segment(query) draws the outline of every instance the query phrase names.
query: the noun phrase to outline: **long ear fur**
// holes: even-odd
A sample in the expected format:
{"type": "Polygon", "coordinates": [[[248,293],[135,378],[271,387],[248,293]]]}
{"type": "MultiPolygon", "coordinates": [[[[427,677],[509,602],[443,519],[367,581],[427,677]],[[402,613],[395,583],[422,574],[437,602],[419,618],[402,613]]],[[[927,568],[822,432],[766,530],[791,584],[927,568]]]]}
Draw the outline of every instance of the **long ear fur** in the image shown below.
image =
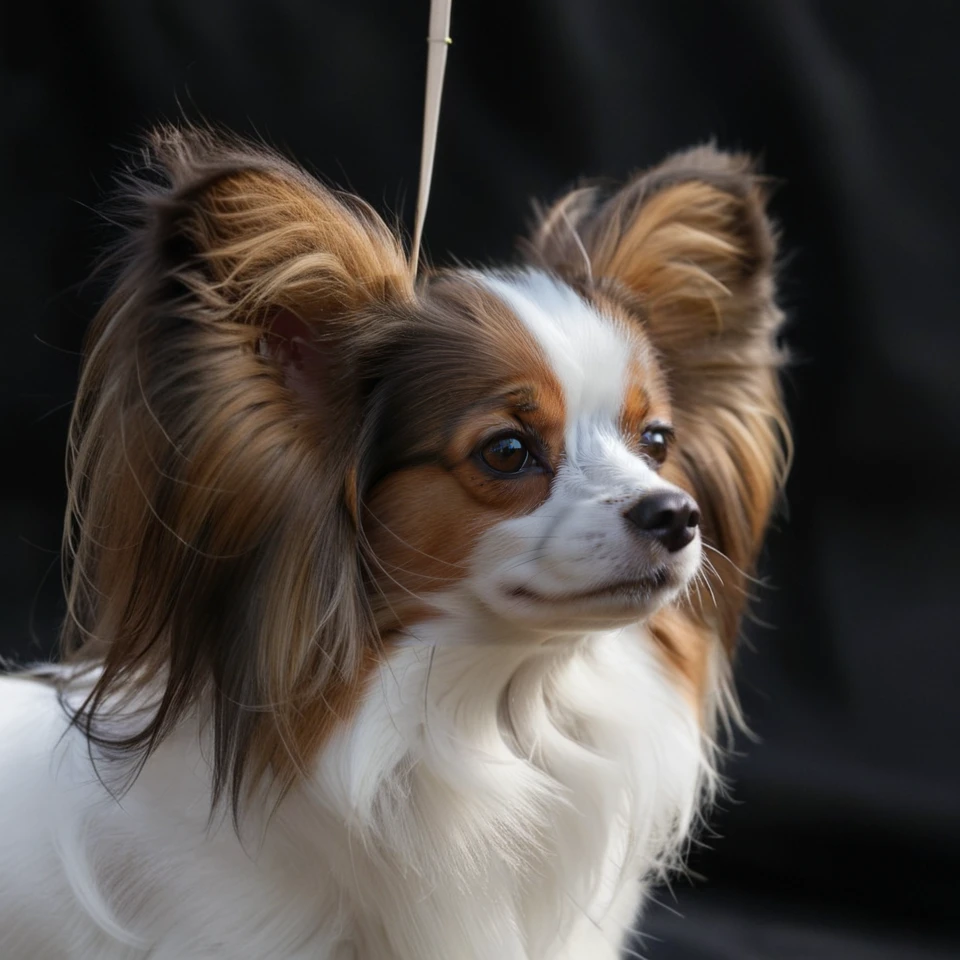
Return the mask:
{"type": "Polygon", "coordinates": [[[704,147],[675,156],[612,194],[590,186],[570,193],[545,214],[529,245],[535,259],[573,281],[613,284],[659,351],[669,379],[678,441],[671,478],[692,489],[701,507],[707,556],[716,569],[712,585],[716,602],[706,593],[696,607],[696,618],[716,632],[729,650],[736,638],[751,573],[786,467],[789,438],[778,382],[778,371],[785,358],[776,341],[782,317],[774,302],[773,272],[776,241],[766,215],[763,185],[747,158],[704,147]]]}
{"type": "Polygon", "coordinates": [[[77,657],[104,656],[103,672],[77,717],[93,739],[144,760],[187,711],[199,711],[214,733],[215,800],[229,791],[235,808],[247,786],[269,771],[289,787],[341,710],[376,642],[364,596],[354,517],[359,403],[348,351],[372,324],[365,317],[382,305],[412,300],[413,293],[401,248],[380,219],[357,200],[333,194],[276,155],[199,132],[162,129],[148,141],[146,175],[132,183],[134,226],[124,251],[130,254],[116,288],[93,326],[71,430],[70,493],[64,546],[69,566],[66,648],[77,657]],[[146,692],[153,698],[146,722],[132,733],[111,738],[99,720],[129,695],[141,703],[146,692]],[[291,329],[307,345],[290,346],[291,329]]]}

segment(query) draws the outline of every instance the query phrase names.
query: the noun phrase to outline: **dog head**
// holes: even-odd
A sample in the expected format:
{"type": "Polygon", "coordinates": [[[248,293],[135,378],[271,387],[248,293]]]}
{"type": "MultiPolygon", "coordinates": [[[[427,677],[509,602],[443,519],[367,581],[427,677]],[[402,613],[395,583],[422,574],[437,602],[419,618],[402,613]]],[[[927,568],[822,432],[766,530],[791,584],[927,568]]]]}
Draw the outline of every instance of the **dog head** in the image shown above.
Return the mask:
{"type": "Polygon", "coordinates": [[[68,552],[73,559],[67,643],[104,657],[104,671],[83,712],[89,728],[115,692],[154,684],[161,692],[149,722],[121,745],[149,752],[184,712],[202,703],[214,726],[216,787],[239,797],[246,782],[269,770],[291,783],[359,695],[365,677],[394,633],[455,609],[476,642],[535,642],[645,620],[686,677],[695,681],[711,646],[730,647],[738,630],[747,573],[754,563],[782,474],[785,431],[777,383],[779,314],[772,298],[773,243],[760,182],[745,159],[705,148],[677,156],[616,190],[577,189],[544,214],[514,269],[437,271],[414,283],[397,237],[360,199],[333,192],[276,155],[201,133],[163,130],[151,139],[147,176],[138,180],[124,272],[93,330],[74,420],[68,552]]]}

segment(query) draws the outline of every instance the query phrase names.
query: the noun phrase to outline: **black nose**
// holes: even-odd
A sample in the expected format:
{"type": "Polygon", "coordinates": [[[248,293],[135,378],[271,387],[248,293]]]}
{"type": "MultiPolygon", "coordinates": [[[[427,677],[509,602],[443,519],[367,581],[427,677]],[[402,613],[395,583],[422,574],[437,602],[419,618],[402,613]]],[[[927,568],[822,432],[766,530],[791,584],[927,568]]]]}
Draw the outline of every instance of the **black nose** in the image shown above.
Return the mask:
{"type": "Polygon", "coordinates": [[[626,518],[638,528],[656,538],[671,552],[676,552],[686,546],[694,539],[700,520],[700,513],[696,502],[687,494],[678,490],[668,490],[647,494],[625,514],[626,518]]]}

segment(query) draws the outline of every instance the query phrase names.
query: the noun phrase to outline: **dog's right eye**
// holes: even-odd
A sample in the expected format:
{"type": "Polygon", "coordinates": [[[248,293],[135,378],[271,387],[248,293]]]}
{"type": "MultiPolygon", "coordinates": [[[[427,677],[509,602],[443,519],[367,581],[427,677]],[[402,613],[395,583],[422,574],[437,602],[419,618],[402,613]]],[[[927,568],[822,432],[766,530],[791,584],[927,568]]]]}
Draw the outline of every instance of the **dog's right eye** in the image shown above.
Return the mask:
{"type": "Polygon", "coordinates": [[[498,473],[509,474],[518,474],[533,460],[524,441],[515,435],[499,436],[486,443],[479,451],[481,458],[485,464],[498,473]]]}
{"type": "Polygon", "coordinates": [[[674,435],[672,428],[664,424],[655,423],[647,426],[640,437],[641,447],[644,453],[658,466],[663,464],[666,459],[671,441],[674,435]]]}

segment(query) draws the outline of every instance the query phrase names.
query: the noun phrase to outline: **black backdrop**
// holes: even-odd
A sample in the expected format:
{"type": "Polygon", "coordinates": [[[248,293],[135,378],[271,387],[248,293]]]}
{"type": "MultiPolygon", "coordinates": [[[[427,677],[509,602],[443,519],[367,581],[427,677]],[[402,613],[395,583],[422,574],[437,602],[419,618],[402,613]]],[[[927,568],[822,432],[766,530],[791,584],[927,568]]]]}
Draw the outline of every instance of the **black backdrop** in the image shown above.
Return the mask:
{"type": "MultiPolygon", "coordinates": [[[[728,770],[734,790],[691,863],[698,880],[662,893],[636,949],[648,958],[922,958],[960,956],[960,608],[956,552],[960,391],[956,150],[960,8],[949,0],[658,0],[490,0],[457,4],[427,242],[433,258],[507,258],[534,196],[547,199],[580,174],[619,176],[705,137],[760,153],[783,184],[774,202],[787,248],[782,299],[792,319],[789,337],[796,359],[787,388],[799,448],[789,490],[790,514],[770,540],[757,616],[739,656],[738,684],[759,744],[742,739],[728,770]]],[[[322,174],[411,219],[418,163],[427,4],[386,0],[88,0],[83,4],[7,1],[0,30],[0,268],[3,272],[0,549],[0,651],[21,660],[47,654],[61,610],[56,560],[63,496],[62,449],[82,333],[104,289],[84,278],[115,231],[95,214],[138,131],[182,111],[273,141],[322,174]]]]}

